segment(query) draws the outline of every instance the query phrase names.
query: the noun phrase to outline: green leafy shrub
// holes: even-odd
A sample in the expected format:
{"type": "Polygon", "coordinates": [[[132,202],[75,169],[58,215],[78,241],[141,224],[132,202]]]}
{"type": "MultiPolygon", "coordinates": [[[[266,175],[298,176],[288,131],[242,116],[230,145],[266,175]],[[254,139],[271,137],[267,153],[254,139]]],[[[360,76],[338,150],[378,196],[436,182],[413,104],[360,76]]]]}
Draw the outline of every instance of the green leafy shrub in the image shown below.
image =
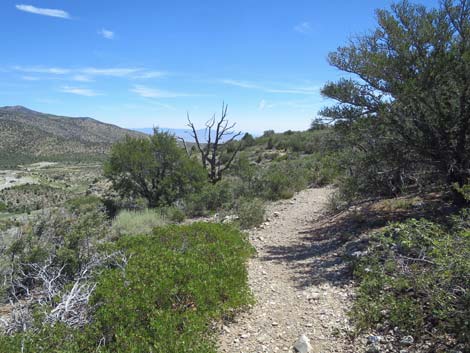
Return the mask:
{"type": "Polygon", "coordinates": [[[231,178],[226,178],[215,184],[206,184],[199,192],[191,194],[186,198],[185,205],[185,211],[188,216],[201,216],[206,215],[212,211],[217,211],[223,209],[231,209],[235,204],[235,200],[237,197],[237,186],[239,185],[238,181],[231,178]]]}
{"type": "Polygon", "coordinates": [[[73,212],[84,213],[98,210],[104,208],[104,205],[102,201],[98,196],[89,195],[87,196],[82,196],[71,199],[67,201],[65,205],[73,212]]]}
{"type": "Polygon", "coordinates": [[[240,227],[245,229],[260,225],[264,220],[265,213],[265,209],[264,202],[259,199],[252,199],[242,198],[239,202],[237,209],[237,213],[239,220],[240,227]]]}
{"type": "Polygon", "coordinates": [[[153,134],[149,139],[126,137],[126,139],[113,145],[110,157],[105,165],[104,174],[112,183],[115,190],[123,197],[142,197],[147,199],[149,207],[167,206],[198,190],[202,185],[206,177],[205,172],[201,165],[188,157],[181,147],[177,145],[176,138],[172,134],[155,129],[153,134]]]}
{"type": "Polygon", "coordinates": [[[373,237],[370,253],[363,257],[356,265],[355,273],[360,283],[357,300],[352,313],[360,328],[375,328],[379,323],[383,329],[397,327],[402,331],[419,337],[428,332],[433,332],[434,338],[444,343],[449,336],[464,344],[470,342],[470,276],[470,230],[468,226],[470,219],[468,210],[465,210],[452,218],[452,226],[448,228],[426,220],[410,220],[403,223],[394,223],[373,237]]]}
{"type": "Polygon", "coordinates": [[[288,199],[292,197],[295,192],[307,187],[308,183],[307,170],[302,166],[302,162],[298,160],[286,160],[286,161],[271,163],[266,169],[262,170],[257,180],[253,186],[255,194],[256,195],[268,200],[288,199]]]}
{"type": "Polygon", "coordinates": [[[184,212],[181,208],[175,207],[170,207],[164,210],[167,218],[170,222],[179,223],[183,222],[185,220],[186,216],[184,212]]]}
{"type": "Polygon", "coordinates": [[[246,260],[254,252],[245,237],[233,227],[215,224],[199,223],[188,226],[172,226],[156,229],[152,235],[121,238],[115,247],[127,253],[129,260],[125,269],[111,269],[100,276],[98,286],[91,301],[98,306],[92,324],[82,329],[72,330],[60,325],[52,326],[43,325],[38,332],[0,337],[0,347],[8,352],[43,353],[140,352],[169,353],[216,353],[215,341],[211,336],[211,322],[232,315],[234,310],[251,302],[251,296],[247,282],[246,260]]]}

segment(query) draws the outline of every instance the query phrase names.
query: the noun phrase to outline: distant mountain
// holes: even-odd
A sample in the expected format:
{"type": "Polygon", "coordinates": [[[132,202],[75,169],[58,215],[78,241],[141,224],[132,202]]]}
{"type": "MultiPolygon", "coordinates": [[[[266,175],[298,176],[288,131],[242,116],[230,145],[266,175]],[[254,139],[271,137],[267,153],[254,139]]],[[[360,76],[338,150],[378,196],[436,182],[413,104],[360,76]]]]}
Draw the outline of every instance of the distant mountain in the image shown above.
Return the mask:
{"type": "MultiPolygon", "coordinates": [[[[183,129],[173,128],[159,128],[160,131],[164,131],[169,132],[173,134],[177,137],[182,138],[187,142],[196,142],[192,135],[190,128],[183,129]]],[[[202,143],[206,141],[206,133],[205,129],[200,129],[196,131],[202,143]]],[[[144,133],[149,135],[153,134],[153,128],[137,128],[132,130],[144,133]]],[[[223,142],[227,141],[226,140],[231,138],[231,136],[224,136],[223,142]]],[[[241,139],[245,133],[242,133],[237,139],[241,139]]]]}
{"type": "Polygon", "coordinates": [[[11,166],[43,160],[76,160],[103,159],[113,143],[120,140],[126,136],[143,137],[143,133],[121,128],[117,126],[100,122],[91,118],[85,117],[72,118],[41,113],[19,106],[0,107],[0,166],[11,166]]]}
{"type": "MultiPolygon", "coordinates": [[[[160,131],[164,131],[169,132],[173,134],[177,137],[182,138],[186,141],[189,142],[195,142],[193,136],[192,138],[191,130],[188,128],[184,129],[172,128],[159,128],[160,131]]],[[[138,129],[133,129],[133,130],[144,133],[149,135],[153,134],[153,128],[136,128],[138,129]]],[[[197,130],[198,136],[200,136],[204,137],[205,131],[204,129],[199,129],[201,130],[197,130]]]]}

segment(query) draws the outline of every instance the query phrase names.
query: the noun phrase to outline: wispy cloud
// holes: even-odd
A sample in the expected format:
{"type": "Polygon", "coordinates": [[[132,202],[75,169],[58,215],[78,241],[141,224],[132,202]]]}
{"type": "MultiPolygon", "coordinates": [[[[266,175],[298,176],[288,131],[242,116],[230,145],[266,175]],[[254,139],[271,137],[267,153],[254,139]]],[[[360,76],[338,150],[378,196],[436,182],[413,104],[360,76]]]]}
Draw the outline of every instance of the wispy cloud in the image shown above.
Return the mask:
{"type": "Polygon", "coordinates": [[[89,67],[91,68],[86,68],[78,70],[82,73],[86,75],[95,76],[104,76],[121,77],[125,77],[133,75],[143,71],[145,70],[138,68],[99,68],[89,67]]]}
{"type": "Polygon", "coordinates": [[[247,89],[253,89],[262,91],[268,93],[290,94],[309,95],[315,95],[319,93],[320,87],[314,86],[296,86],[274,87],[270,85],[265,85],[247,81],[242,81],[229,79],[225,79],[220,82],[229,85],[247,89]]]}
{"type": "Polygon", "coordinates": [[[255,89],[262,89],[262,87],[254,83],[250,83],[250,82],[235,80],[229,79],[225,79],[221,81],[221,82],[228,85],[244,88],[255,89]]]}
{"type": "Polygon", "coordinates": [[[103,28],[99,32],[98,30],[98,34],[102,36],[103,38],[108,39],[114,39],[115,35],[115,33],[114,32],[103,28]]]}
{"type": "Polygon", "coordinates": [[[160,78],[168,75],[168,73],[167,72],[159,71],[147,71],[143,72],[134,76],[134,78],[143,79],[160,78]]]}
{"type": "Polygon", "coordinates": [[[11,69],[17,71],[30,74],[59,75],[71,75],[70,79],[73,81],[88,82],[93,81],[93,78],[98,76],[107,77],[113,77],[135,79],[145,79],[160,78],[168,75],[168,72],[151,70],[145,68],[127,67],[118,67],[98,68],[94,67],[76,68],[45,67],[41,66],[15,66],[11,69]]]}
{"type": "Polygon", "coordinates": [[[82,82],[92,82],[93,80],[92,78],[86,75],[78,74],[76,76],[75,74],[72,78],[73,81],[82,82]]]}
{"type": "Polygon", "coordinates": [[[191,94],[163,90],[152,88],[146,86],[140,85],[135,85],[131,91],[132,92],[137,94],[142,97],[147,98],[172,98],[192,96],[191,94]]]}
{"type": "Polygon", "coordinates": [[[302,22],[293,27],[294,31],[299,32],[297,33],[307,34],[312,32],[312,27],[310,23],[308,22],[302,22]]]}
{"type": "Polygon", "coordinates": [[[92,97],[96,96],[101,95],[101,94],[93,90],[88,88],[79,87],[63,86],[61,90],[62,92],[67,93],[83,96],[92,97]]]}
{"type": "Polygon", "coordinates": [[[45,74],[62,75],[67,74],[71,72],[71,70],[62,68],[54,67],[28,67],[16,66],[15,65],[14,70],[22,72],[31,73],[41,74],[45,74]]]}
{"type": "Polygon", "coordinates": [[[40,79],[39,77],[31,76],[22,76],[21,79],[27,81],[39,81],[40,79]]]}
{"type": "Polygon", "coordinates": [[[26,12],[45,16],[61,18],[66,19],[70,19],[70,17],[69,13],[63,10],[57,9],[55,9],[39,8],[31,5],[19,4],[15,6],[18,10],[26,12]]]}
{"type": "Polygon", "coordinates": [[[258,109],[262,111],[263,110],[265,109],[267,104],[266,100],[263,99],[259,102],[258,109]]]}

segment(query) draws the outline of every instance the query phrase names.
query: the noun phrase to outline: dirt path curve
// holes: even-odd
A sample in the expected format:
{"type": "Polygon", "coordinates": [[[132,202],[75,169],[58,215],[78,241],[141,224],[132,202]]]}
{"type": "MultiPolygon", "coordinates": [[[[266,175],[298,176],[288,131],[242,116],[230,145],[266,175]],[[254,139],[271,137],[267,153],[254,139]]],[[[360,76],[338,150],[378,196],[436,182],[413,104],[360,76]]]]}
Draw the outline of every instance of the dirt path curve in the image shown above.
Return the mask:
{"type": "Polygon", "coordinates": [[[346,333],[349,327],[346,311],[350,308],[352,291],[343,263],[337,252],[340,245],[335,239],[319,237],[315,230],[315,222],[321,220],[327,198],[333,190],[325,188],[303,190],[291,200],[280,201],[270,205],[267,211],[268,221],[263,227],[250,231],[250,239],[257,251],[257,256],[248,262],[249,282],[256,299],[256,304],[248,311],[237,316],[236,321],[223,328],[219,343],[219,352],[242,352],[246,353],[267,352],[293,352],[293,346],[300,335],[305,334],[310,340],[313,353],[340,352],[362,352],[348,342],[346,333]]]}

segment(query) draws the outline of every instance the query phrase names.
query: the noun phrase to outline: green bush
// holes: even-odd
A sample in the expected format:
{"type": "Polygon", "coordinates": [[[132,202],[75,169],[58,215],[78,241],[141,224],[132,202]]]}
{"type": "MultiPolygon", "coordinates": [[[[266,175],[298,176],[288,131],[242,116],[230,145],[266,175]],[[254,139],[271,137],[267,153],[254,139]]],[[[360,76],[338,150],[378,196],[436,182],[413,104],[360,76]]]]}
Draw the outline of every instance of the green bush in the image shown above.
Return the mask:
{"type": "Polygon", "coordinates": [[[149,207],[167,206],[200,189],[206,177],[204,169],[197,161],[190,159],[178,144],[174,135],[154,129],[154,133],[149,139],[128,137],[123,141],[113,145],[110,157],[104,168],[104,174],[112,183],[115,190],[123,197],[142,197],[147,199],[149,207]]]}
{"type": "Polygon", "coordinates": [[[160,209],[144,209],[146,210],[138,211],[124,210],[118,213],[112,224],[112,228],[119,236],[126,235],[138,235],[151,233],[154,228],[168,224],[164,211],[160,209]]]}
{"type": "Polygon", "coordinates": [[[43,325],[37,333],[18,334],[0,337],[0,346],[5,352],[44,353],[139,352],[170,353],[216,353],[216,345],[211,333],[211,323],[224,317],[231,316],[234,310],[252,302],[247,280],[246,260],[254,252],[245,237],[233,227],[215,224],[199,223],[188,226],[172,226],[156,229],[153,234],[145,236],[126,237],[119,240],[116,246],[128,255],[129,260],[125,270],[111,269],[101,275],[92,301],[98,308],[90,325],[82,329],[72,330],[59,325],[53,326],[43,325]]]}
{"type": "Polygon", "coordinates": [[[203,216],[213,211],[218,211],[222,209],[230,209],[234,206],[237,195],[235,195],[237,185],[238,185],[237,181],[230,178],[226,178],[215,184],[206,184],[199,192],[191,194],[186,198],[185,205],[185,211],[188,216],[203,216]]]}
{"type": "Polygon", "coordinates": [[[99,210],[104,208],[104,205],[101,199],[97,196],[90,195],[88,196],[81,196],[67,201],[65,205],[69,209],[74,212],[83,213],[99,210]]]}
{"type": "Polygon", "coordinates": [[[237,210],[237,214],[239,218],[240,227],[245,229],[260,225],[264,220],[265,213],[265,209],[264,202],[259,199],[248,199],[244,198],[239,201],[239,204],[237,210]]]}
{"type": "Polygon", "coordinates": [[[256,182],[253,186],[254,191],[256,195],[268,200],[288,199],[292,197],[296,191],[300,191],[308,186],[308,170],[302,165],[302,161],[298,160],[286,160],[286,161],[271,163],[266,169],[262,170],[256,182]]]}
{"type": "Polygon", "coordinates": [[[403,332],[420,337],[427,332],[433,332],[434,339],[445,341],[446,337],[452,337],[462,343],[470,343],[470,285],[470,244],[469,211],[465,210],[458,215],[453,217],[450,229],[426,220],[410,220],[403,223],[394,223],[373,237],[370,253],[363,257],[356,265],[355,273],[360,283],[357,300],[352,313],[360,329],[375,328],[380,325],[384,330],[397,327],[403,332]]]}

